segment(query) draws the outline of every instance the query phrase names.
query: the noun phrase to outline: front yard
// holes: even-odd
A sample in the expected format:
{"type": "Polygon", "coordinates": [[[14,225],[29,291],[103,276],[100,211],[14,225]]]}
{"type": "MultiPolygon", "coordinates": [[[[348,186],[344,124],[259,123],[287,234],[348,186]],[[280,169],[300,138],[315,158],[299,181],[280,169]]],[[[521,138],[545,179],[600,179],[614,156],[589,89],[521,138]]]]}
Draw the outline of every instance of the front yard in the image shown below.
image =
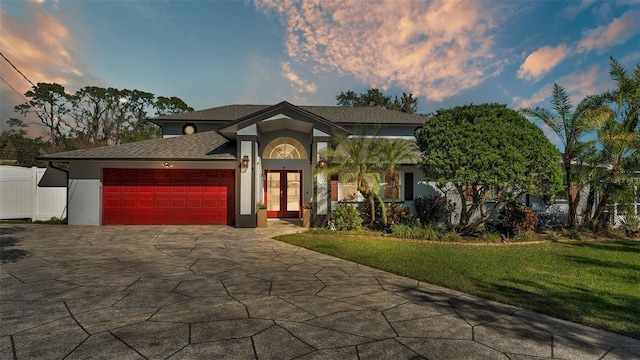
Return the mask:
{"type": "Polygon", "coordinates": [[[408,277],[562,318],[634,337],[640,339],[640,241],[627,240],[543,242],[538,243],[496,244],[437,243],[401,240],[385,237],[303,233],[280,236],[275,239],[408,277]]]}

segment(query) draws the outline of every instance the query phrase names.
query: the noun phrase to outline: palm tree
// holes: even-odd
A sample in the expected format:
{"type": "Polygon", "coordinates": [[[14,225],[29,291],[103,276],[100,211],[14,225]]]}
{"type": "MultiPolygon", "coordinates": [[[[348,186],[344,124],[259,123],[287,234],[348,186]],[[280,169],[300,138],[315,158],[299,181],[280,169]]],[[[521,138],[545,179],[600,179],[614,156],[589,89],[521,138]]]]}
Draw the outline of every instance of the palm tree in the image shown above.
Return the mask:
{"type": "Polygon", "coordinates": [[[640,161],[640,135],[637,130],[640,116],[640,63],[635,65],[633,77],[628,76],[624,67],[613,58],[610,58],[610,74],[616,82],[617,88],[598,95],[588,97],[591,107],[588,118],[592,121],[591,127],[597,129],[597,141],[599,145],[598,167],[600,176],[596,177],[588,200],[595,199],[594,193],[599,187],[602,193],[592,215],[590,212],[594,203],[590,200],[585,212],[587,220],[600,218],[605,211],[609,202],[621,194],[628,193],[628,188],[635,179],[633,173],[640,161]]]}
{"type": "Polygon", "coordinates": [[[398,166],[403,162],[410,162],[417,157],[417,148],[415,142],[413,141],[402,139],[397,140],[381,140],[379,146],[379,152],[382,164],[386,170],[385,179],[387,184],[393,187],[393,201],[397,200],[399,193],[399,185],[400,187],[399,175],[397,171],[398,166]]]}
{"type": "MultiPolygon", "coordinates": [[[[574,182],[572,171],[572,164],[589,145],[580,141],[589,130],[585,123],[587,121],[583,115],[588,103],[584,99],[574,111],[569,97],[564,88],[554,82],[552,94],[552,107],[553,111],[540,107],[533,108],[529,107],[520,109],[520,112],[527,116],[539,119],[555,133],[560,139],[564,147],[564,151],[562,158],[564,168],[566,193],[569,200],[569,225],[573,227],[577,226],[577,220],[576,211],[579,200],[580,191],[577,192],[577,196],[573,198],[571,189],[574,182]]],[[[583,187],[578,185],[578,191],[583,187]]]]}
{"type": "MultiPolygon", "coordinates": [[[[386,213],[384,203],[378,192],[378,185],[380,182],[379,172],[385,170],[380,156],[379,145],[380,140],[373,136],[367,135],[365,129],[361,128],[356,135],[349,136],[346,134],[340,134],[334,135],[332,140],[336,147],[327,149],[321,156],[327,159],[327,166],[323,168],[318,168],[317,171],[327,175],[341,175],[343,181],[348,182],[355,182],[359,193],[365,198],[369,200],[371,224],[375,222],[375,203],[377,199],[381,205],[383,214],[383,219],[386,218],[386,213]]],[[[379,131],[379,127],[374,129],[374,135],[379,131]]]]}

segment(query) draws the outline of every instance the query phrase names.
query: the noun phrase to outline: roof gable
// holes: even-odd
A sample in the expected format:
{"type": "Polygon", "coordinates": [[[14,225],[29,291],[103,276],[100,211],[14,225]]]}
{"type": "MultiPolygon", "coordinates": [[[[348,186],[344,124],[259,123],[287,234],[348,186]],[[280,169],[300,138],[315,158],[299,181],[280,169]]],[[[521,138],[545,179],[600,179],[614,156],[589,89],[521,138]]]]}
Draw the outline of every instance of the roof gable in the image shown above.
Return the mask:
{"type": "Polygon", "coordinates": [[[288,102],[284,101],[278,104],[264,108],[240,118],[218,129],[218,132],[229,139],[234,139],[238,130],[254,124],[262,122],[267,123],[270,121],[287,120],[292,123],[301,122],[305,122],[309,123],[309,131],[311,128],[311,123],[318,123],[326,127],[342,132],[348,132],[346,129],[328,120],[301,107],[298,107],[288,102]]]}

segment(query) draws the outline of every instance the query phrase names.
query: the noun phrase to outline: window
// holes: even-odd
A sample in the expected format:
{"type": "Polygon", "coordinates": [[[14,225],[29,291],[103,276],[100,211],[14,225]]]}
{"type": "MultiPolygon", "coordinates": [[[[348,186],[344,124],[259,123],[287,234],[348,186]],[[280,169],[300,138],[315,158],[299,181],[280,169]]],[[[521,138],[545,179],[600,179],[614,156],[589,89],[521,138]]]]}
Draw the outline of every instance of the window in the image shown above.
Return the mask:
{"type": "Polygon", "coordinates": [[[405,201],[412,201],[414,197],[413,192],[413,173],[406,173],[404,175],[404,179],[405,195],[404,197],[405,201]]]}
{"type": "Polygon", "coordinates": [[[338,197],[339,200],[361,200],[357,185],[357,179],[351,174],[340,174],[340,180],[338,184],[339,188],[339,192],[338,197]]]}
{"type": "Polygon", "coordinates": [[[394,200],[399,199],[400,195],[399,193],[401,186],[401,177],[399,172],[396,172],[392,175],[386,172],[385,177],[385,182],[383,186],[383,198],[387,200],[394,200]]]}
{"type": "Polygon", "coordinates": [[[288,137],[282,137],[272,140],[265,148],[263,154],[263,159],[306,159],[308,158],[306,150],[298,140],[288,137]]]}

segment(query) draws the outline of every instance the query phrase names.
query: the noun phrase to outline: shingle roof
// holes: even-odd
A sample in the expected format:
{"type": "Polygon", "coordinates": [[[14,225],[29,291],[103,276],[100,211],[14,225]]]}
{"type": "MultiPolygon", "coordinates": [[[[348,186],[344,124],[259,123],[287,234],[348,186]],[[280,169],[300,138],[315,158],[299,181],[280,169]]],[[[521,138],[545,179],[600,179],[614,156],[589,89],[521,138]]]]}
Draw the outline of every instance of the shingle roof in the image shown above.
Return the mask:
{"type": "MultiPolygon", "coordinates": [[[[117,145],[51,154],[42,156],[43,160],[63,161],[82,160],[230,160],[236,160],[236,145],[215,131],[208,131],[196,134],[117,145]]],[[[313,106],[300,106],[300,108],[336,124],[370,124],[405,125],[422,125],[428,119],[424,116],[371,107],[313,106]]],[[[272,106],[273,105],[229,105],[208,109],[164,116],[150,120],[155,122],[172,121],[213,121],[231,123],[272,106]]]]}
{"type": "MultiPolygon", "coordinates": [[[[371,123],[392,124],[411,124],[422,125],[428,119],[424,116],[415,114],[411,114],[374,107],[354,107],[332,106],[300,106],[298,107],[324,118],[337,124],[367,124],[371,123]]],[[[173,120],[188,121],[235,121],[246,116],[269,107],[270,105],[227,105],[208,109],[183,113],[168,115],[151,119],[150,120],[154,122],[160,122],[173,120]]]]}
{"type": "Polygon", "coordinates": [[[209,131],[195,134],[161,139],[157,139],[124,144],[79,150],[46,155],[40,157],[45,160],[56,160],[60,161],[77,160],[200,160],[236,160],[236,145],[230,142],[215,131],[209,131]]]}

